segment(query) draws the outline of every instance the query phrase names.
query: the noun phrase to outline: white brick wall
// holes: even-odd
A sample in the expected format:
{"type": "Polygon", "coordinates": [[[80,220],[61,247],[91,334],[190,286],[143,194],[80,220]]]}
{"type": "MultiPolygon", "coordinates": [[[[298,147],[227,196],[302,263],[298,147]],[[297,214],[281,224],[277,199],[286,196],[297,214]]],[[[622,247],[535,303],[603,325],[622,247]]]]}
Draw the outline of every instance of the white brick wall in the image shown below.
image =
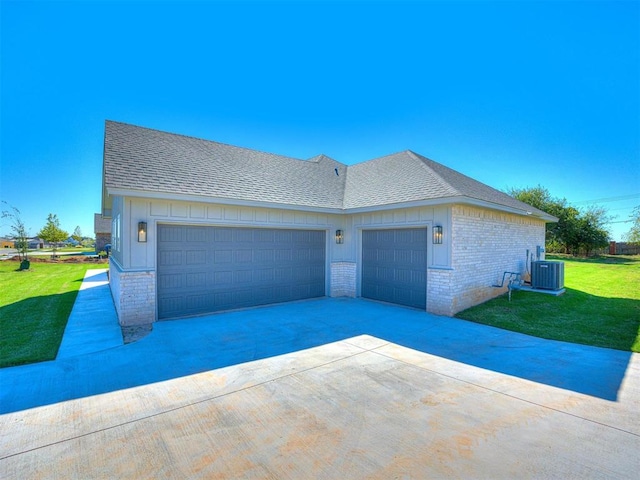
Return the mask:
{"type": "Polygon", "coordinates": [[[156,274],[152,271],[122,271],[115,263],[111,262],[109,274],[111,289],[119,320],[120,325],[126,326],[153,323],[156,319],[156,274]]]}
{"type": "Polygon", "coordinates": [[[330,297],[337,297],[344,296],[349,297],[356,297],[356,264],[353,262],[333,262],[331,265],[331,276],[330,297]]]}
{"type": "Polygon", "coordinates": [[[455,292],[452,279],[455,272],[451,269],[445,269],[429,268],[427,271],[427,306],[426,310],[431,313],[450,316],[453,315],[451,307],[455,292]]]}
{"type": "Polygon", "coordinates": [[[527,263],[527,249],[535,256],[536,246],[544,246],[545,236],[545,222],[539,219],[474,207],[457,205],[452,208],[452,260],[453,273],[450,277],[452,294],[450,311],[451,315],[505,292],[506,288],[500,289],[491,286],[500,282],[504,271],[511,271],[525,274],[527,263]]]}

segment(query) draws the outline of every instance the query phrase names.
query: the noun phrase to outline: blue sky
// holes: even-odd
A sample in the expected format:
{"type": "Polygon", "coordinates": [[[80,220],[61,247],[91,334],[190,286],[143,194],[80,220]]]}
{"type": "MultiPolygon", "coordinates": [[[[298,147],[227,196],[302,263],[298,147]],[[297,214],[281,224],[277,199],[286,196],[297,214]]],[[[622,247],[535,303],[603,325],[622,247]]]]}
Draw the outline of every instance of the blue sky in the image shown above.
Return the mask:
{"type": "MultiPolygon", "coordinates": [[[[93,213],[100,210],[102,154],[105,118],[305,159],[323,153],[349,165],[408,148],[499,189],[540,185],[580,207],[599,202],[618,218],[610,230],[617,241],[632,224],[622,223],[640,201],[640,1],[449,2],[212,2],[99,2],[40,2],[0,0],[1,95],[0,128],[0,198],[19,208],[33,235],[44,225],[48,212],[56,213],[69,233],[79,224],[83,233],[93,235],[93,213]]],[[[5,222],[0,234],[10,232],[5,222]]]]}

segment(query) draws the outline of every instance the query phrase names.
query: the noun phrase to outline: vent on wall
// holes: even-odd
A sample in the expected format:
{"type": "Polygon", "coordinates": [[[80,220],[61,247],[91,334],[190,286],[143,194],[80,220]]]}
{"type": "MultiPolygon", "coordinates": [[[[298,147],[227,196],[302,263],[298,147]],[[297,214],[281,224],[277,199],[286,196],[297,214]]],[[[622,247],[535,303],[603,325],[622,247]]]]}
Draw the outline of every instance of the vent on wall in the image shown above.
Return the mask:
{"type": "Polygon", "coordinates": [[[533,288],[553,290],[558,290],[564,288],[564,262],[546,261],[535,261],[531,263],[531,284],[533,288]]]}

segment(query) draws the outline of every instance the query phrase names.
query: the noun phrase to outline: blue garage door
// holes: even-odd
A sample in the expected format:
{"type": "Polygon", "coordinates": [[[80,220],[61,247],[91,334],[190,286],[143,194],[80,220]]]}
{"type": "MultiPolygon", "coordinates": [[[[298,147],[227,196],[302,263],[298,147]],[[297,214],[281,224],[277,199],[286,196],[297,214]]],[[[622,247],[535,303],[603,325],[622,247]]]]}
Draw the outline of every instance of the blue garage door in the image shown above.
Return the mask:
{"type": "Polygon", "coordinates": [[[218,311],[325,296],[325,259],[326,235],[324,231],[165,225],[158,225],[158,260],[157,269],[158,317],[162,319],[201,314],[218,311]]]}
{"type": "Polygon", "coordinates": [[[427,237],[427,232],[426,228],[412,229],[368,230],[362,231],[362,284],[361,293],[362,297],[424,309],[426,308],[427,237]]]}

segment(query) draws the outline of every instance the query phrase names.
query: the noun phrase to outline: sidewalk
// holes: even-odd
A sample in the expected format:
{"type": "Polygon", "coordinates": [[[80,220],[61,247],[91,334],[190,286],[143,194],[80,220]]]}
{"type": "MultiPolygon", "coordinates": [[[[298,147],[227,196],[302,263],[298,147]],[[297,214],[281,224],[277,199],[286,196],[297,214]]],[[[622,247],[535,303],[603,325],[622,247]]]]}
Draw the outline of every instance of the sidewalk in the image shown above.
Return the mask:
{"type": "Polygon", "coordinates": [[[70,315],[56,359],[61,359],[96,352],[124,345],[121,329],[119,325],[109,287],[106,269],[93,269],[87,271],[70,315]]]}

